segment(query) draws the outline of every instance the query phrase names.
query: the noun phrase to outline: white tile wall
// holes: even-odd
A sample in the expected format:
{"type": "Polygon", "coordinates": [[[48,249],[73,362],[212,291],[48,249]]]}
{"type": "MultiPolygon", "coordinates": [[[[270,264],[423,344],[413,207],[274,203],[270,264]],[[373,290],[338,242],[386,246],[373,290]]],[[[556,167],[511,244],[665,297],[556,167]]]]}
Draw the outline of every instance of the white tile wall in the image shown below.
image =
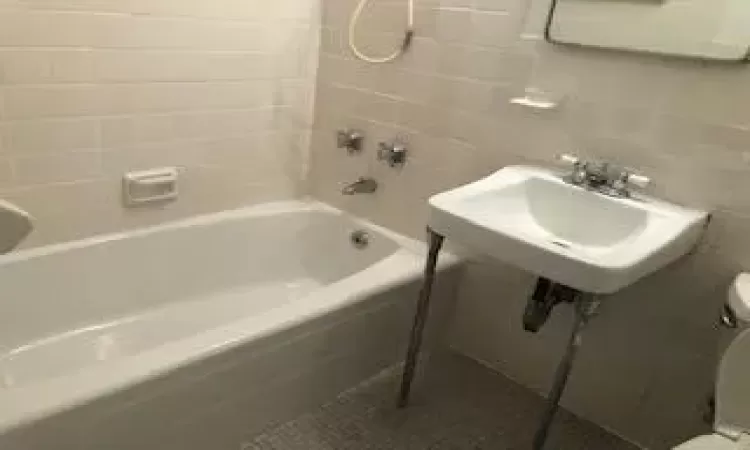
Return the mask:
{"type": "Polygon", "coordinates": [[[37,229],[26,246],[53,242],[271,199],[287,198],[302,192],[316,70],[320,13],[319,0],[140,0],[118,1],[92,0],[0,0],[0,196],[28,208],[36,218],[37,229]],[[133,211],[123,209],[119,198],[120,178],[127,170],[174,164],[182,168],[182,196],[176,204],[133,211]]]}
{"type": "MultiPolygon", "coordinates": [[[[312,138],[312,190],[317,197],[398,230],[422,237],[425,223],[425,198],[513,163],[554,164],[554,155],[565,152],[606,159],[637,168],[654,178],[653,193],[694,207],[707,208],[715,212],[706,240],[695,255],[611,298],[591,328],[564,403],[575,411],[651,448],[666,448],[708,428],[701,420],[706,397],[712,388],[717,332],[714,322],[728,284],[737,271],[750,269],[750,142],[750,66],[726,65],[623,53],[555,47],[540,40],[539,32],[546,13],[544,0],[421,0],[417,2],[417,34],[412,51],[397,63],[374,67],[355,60],[346,47],[346,25],[355,0],[337,0],[324,3],[315,126],[312,138]],[[568,97],[562,110],[540,113],[510,106],[508,100],[528,87],[540,88],[568,97]],[[375,160],[377,140],[401,136],[411,142],[411,160],[402,171],[393,171],[375,160]],[[335,148],[334,130],[348,126],[360,127],[367,132],[367,148],[361,155],[350,157],[335,148]],[[341,184],[367,174],[381,181],[381,190],[373,196],[342,197],[339,192],[341,184]]],[[[472,265],[463,286],[452,339],[454,347],[541,391],[547,390],[570,319],[561,311],[538,337],[522,333],[520,315],[534,277],[481,259],[472,265]]],[[[379,0],[364,14],[358,37],[363,47],[374,53],[391,50],[405,12],[406,1],[379,0]]]]}

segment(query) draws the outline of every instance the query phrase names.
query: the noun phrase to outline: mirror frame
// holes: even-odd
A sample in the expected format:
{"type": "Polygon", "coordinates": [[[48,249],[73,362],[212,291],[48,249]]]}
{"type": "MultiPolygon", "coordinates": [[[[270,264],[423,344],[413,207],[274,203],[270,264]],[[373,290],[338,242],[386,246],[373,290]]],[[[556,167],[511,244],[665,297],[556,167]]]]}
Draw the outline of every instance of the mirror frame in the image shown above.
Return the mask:
{"type": "Polygon", "coordinates": [[[634,53],[646,55],[696,60],[711,62],[733,64],[746,64],[750,63],[750,42],[744,57],[733,59],[712,58],[708,56],[703,57],[680,54],[632,49],[615,47],[599,46],[595,44],[586,44],[574,42],[568,42],[555,39],[552,35],[552,28],[556,11],[560,0],[550,0],[550,5],[545,23],[544,32],[544,40],[552,44],[581,48],[588,48],[613,51],[619,52],[634,53]]]}

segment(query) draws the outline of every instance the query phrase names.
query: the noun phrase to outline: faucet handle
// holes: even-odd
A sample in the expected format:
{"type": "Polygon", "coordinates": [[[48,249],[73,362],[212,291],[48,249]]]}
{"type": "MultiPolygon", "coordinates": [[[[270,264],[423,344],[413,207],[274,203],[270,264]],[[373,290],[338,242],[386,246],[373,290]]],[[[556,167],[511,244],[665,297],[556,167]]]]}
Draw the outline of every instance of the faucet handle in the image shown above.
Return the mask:
{"type": "Polygon", "coordinates": [[[611,192],[616,195],[622,197],[630,197],[630,188],[631,186],[643,189],[647,187],[650,183],[650,178],[643,175],[632,173],[624,169],[620,174],[611,184],[611,192]]]}
{"type": "Polygon", "coordinates": [[[337,148],[346,149],[350,154],[357,153],[361,151],[363,147],[364,138],[364,134],[362,131],[354,129],[337,130],[337,148]]]}
{"type": "Polygon", "coordinates": [[[651,182],[651,179],[648,177],[643,175],[631,173],[626,173],[626,182],[629,184],[642,189],[646,188],[651,182]]]}
{"type": "Polygon", "coordinates": [[[643,189],[647,187],[650,184],[651,180],[649,177],[639,174],[631,172],[627,170],[623,170],[614,182],[616,187],[627,188],[628,186],[632,186],[643,189]]]}
{"type": "Polygon", "coordinates": [[[587,170],[587,163],[577,156],[569,154],[561,154],[556,159],[570,168],[570,173],[564,177],[564,179],[575,185],[579,185],[583,183],[585,179],[587,170]]]}
{"type": "Polygon", "coordinates": [[[581,159],[578,157],[574,155],[570,154],[562,154],[557,156],[557,159],[561,162],[572,167],[574,167],[582,163],[581,159]]]}
{"type": "Polygon", "coordinates": [[[378,160],[383,161],[393,168],[398,168],[404,166],[406,163],[408,151],[406,144],[399,141],[393,141],[389,142],[379,142],[378,160]]]}

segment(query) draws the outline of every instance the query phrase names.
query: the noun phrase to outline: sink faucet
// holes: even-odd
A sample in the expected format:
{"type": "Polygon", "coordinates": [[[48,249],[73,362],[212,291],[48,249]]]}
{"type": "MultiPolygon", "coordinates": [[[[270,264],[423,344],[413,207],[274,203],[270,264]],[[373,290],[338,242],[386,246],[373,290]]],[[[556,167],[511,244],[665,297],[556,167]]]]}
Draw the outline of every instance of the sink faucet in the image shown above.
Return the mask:
{"type": "Polygon", "coordinates": [[[374,193],[377,189],[378,185],[377,181],[372,178],[368,177],[360,177],[354,182],[349,184],[342,189],[342,195],[368,194],[374,193]]]}
{"type": "Polygon", "coordinates": [[[579,175],[582,179],[580,184],[590,189],[599,190],[610,184],[616,175],[617,169],[610,166],[610,164],[606,162],[597,163],[593,162],[585,162],[579,169],[579,175]]]}
{"type": "Polygon", "coordinates": [[[649,177],[633,173],[626,169],[618,167],[606,162],[592,162],[582,161],[578,157],[570,155],[562,155],[559,159],[572,167],[571,173],[564,177],[565,182],[606,195],[614,197],[630,198],[632,187],[645,188],[650,182],[649,177]]]}

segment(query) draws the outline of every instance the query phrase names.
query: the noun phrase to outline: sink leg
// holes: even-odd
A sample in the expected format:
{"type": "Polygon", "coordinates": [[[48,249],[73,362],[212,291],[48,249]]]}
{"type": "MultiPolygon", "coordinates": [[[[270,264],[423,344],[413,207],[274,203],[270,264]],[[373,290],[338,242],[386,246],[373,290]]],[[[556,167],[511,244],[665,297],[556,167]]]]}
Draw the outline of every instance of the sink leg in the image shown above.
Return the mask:
{"type": "Polygon", "coordinates": [[[428,227],[429,243],[429,249],[425,267],[423,284],[420,292],[404,366],[400,391],[398,401],[398,407],[403,408],[407,406],[420,350],[425,326],[428,315],[435,275],[438,256],[444,242],[444,236],[437,233],[428,227]]]}
{"type": "Polygon", "coordinates": [[[574,323],[563,358],[557,368],[553,385],[547,399],[547,404],[543,413],[540,425],[534,437],[532,450],[543,450],[546,443],[550,429],[559,408],[559,403],[567,383],[577,352],[581,345],[583,332],[588,322],[596,312],[600,302],[593,294],[579,293],[575,302],[575,316],[574,323]]]}

